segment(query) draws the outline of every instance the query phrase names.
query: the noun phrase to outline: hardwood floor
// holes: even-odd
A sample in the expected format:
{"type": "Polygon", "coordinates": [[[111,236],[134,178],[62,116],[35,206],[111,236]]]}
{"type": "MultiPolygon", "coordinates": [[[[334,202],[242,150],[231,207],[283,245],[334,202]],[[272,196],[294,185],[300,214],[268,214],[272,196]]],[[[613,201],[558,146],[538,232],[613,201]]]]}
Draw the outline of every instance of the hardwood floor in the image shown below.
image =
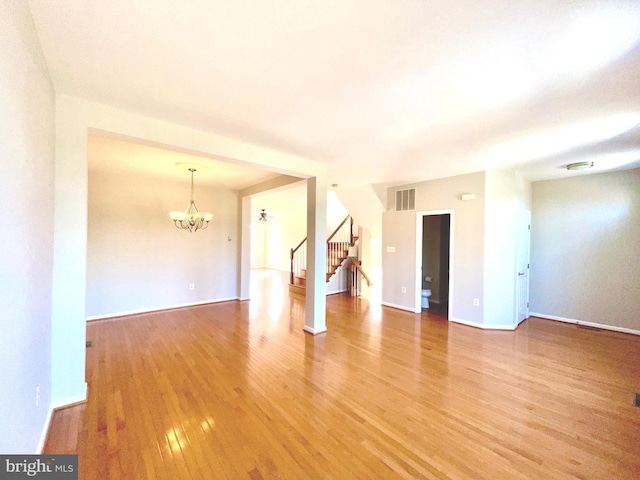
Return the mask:
{"type": "Polygon", "coordinates": [[[633,392],[640,392],[640,337],[588,329],[531,317],[514,332],[485,331],[448,322],[434,311],[419,315],[370,305],[363,300],[337,295],[327,297],[328,333],[314,337],[304,333],[304,298],[287,292],[286,279],[263,270],[254,274],[251,302],[230,302],[90,323],[87,328],[93,347],[87,349],[88,403],[55,412],[44,453],[79,453],[80,478],[87,479],[349,479],[353,478],[500,479],[640,479],[640,408],[633,406],[633,392]]]}

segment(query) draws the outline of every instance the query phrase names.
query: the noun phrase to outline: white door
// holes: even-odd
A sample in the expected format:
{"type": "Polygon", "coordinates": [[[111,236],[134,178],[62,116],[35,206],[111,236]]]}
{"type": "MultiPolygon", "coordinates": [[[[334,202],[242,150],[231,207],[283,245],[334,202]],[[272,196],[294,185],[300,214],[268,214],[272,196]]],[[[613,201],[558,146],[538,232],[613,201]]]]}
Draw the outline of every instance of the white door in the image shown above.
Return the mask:
{"type": "Polygon", "coordinates": [[[516,275],[517,273],[516,286],[516,299],[517,321],[518,324],[529,317],[529,298],[530,244],[531,212],[522,210],[517,213],[516,275]]]}

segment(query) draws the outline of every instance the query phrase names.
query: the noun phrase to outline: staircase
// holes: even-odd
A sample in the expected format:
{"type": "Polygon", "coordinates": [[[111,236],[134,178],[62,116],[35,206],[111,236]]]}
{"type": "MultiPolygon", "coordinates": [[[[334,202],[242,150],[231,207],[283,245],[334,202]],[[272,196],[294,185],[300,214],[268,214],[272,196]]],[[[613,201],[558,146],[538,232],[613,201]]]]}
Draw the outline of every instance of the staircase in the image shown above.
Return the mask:
{"type": "MultiPolygon", "coordinates": [[[[357,228],[354,224],[352,217],[348,215],[328,238],[326,243],[327,253],[326,282],[330,281],[337,271],[345,262],[349,255],[349,248],[355,246],[359,236],[354,235],[354,228],[357,233],[357,228]]],[[[306,238],[296,247],[291,249],[291,261],[290,280],[289,291],[297,293],[304,293],[306,288],[306,274],[307,240],[306,238]]]]}

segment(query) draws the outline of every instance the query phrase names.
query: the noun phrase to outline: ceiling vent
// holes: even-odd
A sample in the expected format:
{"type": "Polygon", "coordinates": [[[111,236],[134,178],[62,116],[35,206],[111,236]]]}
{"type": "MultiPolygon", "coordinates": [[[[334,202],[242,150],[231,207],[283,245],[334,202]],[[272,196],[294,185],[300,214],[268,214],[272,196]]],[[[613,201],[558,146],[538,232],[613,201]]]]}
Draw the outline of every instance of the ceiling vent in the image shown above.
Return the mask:
{"type": "Polygon", "coordinates": [[[415,210],[415,188],[411,189],[401,190],[396,191],[396,211],[415,210]]]}

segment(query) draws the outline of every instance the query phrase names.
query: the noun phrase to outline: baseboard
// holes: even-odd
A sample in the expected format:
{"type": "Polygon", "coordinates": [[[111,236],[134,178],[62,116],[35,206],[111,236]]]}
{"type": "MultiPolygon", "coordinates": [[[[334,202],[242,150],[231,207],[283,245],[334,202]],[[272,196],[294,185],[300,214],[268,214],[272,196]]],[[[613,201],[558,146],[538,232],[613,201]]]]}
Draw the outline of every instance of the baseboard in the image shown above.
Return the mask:
{"type": "Polygon", "coordinates": [[[490,324],[488,325],[475,322],[452,317],[449,321],[469,326],[480,329],[487,330],[515,331],[516,326],[512,325],[496,325],[490,324]]]}
{"type": "Polygon", "coordinates": [[[412,313],[416,313],[414,309],[403,305],[400,305],[388,302],[381,302],[381,305],[384,306],[392,308],[410,312],[412,313]]]}
{"type": "Polygon", "coordinates": [[[54,410],[53,406],[51,404],[48,409],[47,415],[45,420],[38,444],[35,454],[38,455],[42,454],[48,435],[54,410]]]}
{"type": "Polygon", "coordinates": [[[304,331],[311,334],[315,336],[316,335],[323,333],[325,333],[327,330],[326,325],[324,328],[320,329],[317,330],[313,328],[306,325],[303,328],[304,331]]]}
{"type": "Polygon", "coordinates": [[[42,454],[48,435],[51,424],[53,413],[57,410],[70,407],[77,404],[85,402],[87,399],[88,385],[85,381],[85,389],[84,394],[77,395],[51,402],[48,409],[46,417],[37,447],[36,454],[42,454]]]}
{"type": "Polygon", "coordinates": [[[326,295],[328,296],[340,294],[347,292],[348,290],[346,287],[345,289],[341,289],[336,291],[329,292],[328,291],[326,295]]]}
{"type": "Polygon", "coordinates": [[[557,316],[538,313],[531,312],[529,316],[550,320],[574,324],[587,326],[622,333],[626,333],[636,335],[640,335],[640,330],[630,329],[629,328],[613,326],[594,322],[589,322],[557,316]]]}
{"type": "Polygon", "coordinates": [[[177,305],[135,310],[99,315],[90,316],[86,317],[86,321],[91,321],[107,319],[140,314],[162,311],[195,306],[238,300],[240,299],[237,297],[228,297],[230,298],[214,299],[205,301],[181,304],[177,305]]]}
{"type": "Polygon", "coordinates": [[[290,269],[286,268],[282,268],[267,266],[260,266],[256,267],[250,267],[250,270],[270,270],[282,272],[290,273],[290,269]]]}

